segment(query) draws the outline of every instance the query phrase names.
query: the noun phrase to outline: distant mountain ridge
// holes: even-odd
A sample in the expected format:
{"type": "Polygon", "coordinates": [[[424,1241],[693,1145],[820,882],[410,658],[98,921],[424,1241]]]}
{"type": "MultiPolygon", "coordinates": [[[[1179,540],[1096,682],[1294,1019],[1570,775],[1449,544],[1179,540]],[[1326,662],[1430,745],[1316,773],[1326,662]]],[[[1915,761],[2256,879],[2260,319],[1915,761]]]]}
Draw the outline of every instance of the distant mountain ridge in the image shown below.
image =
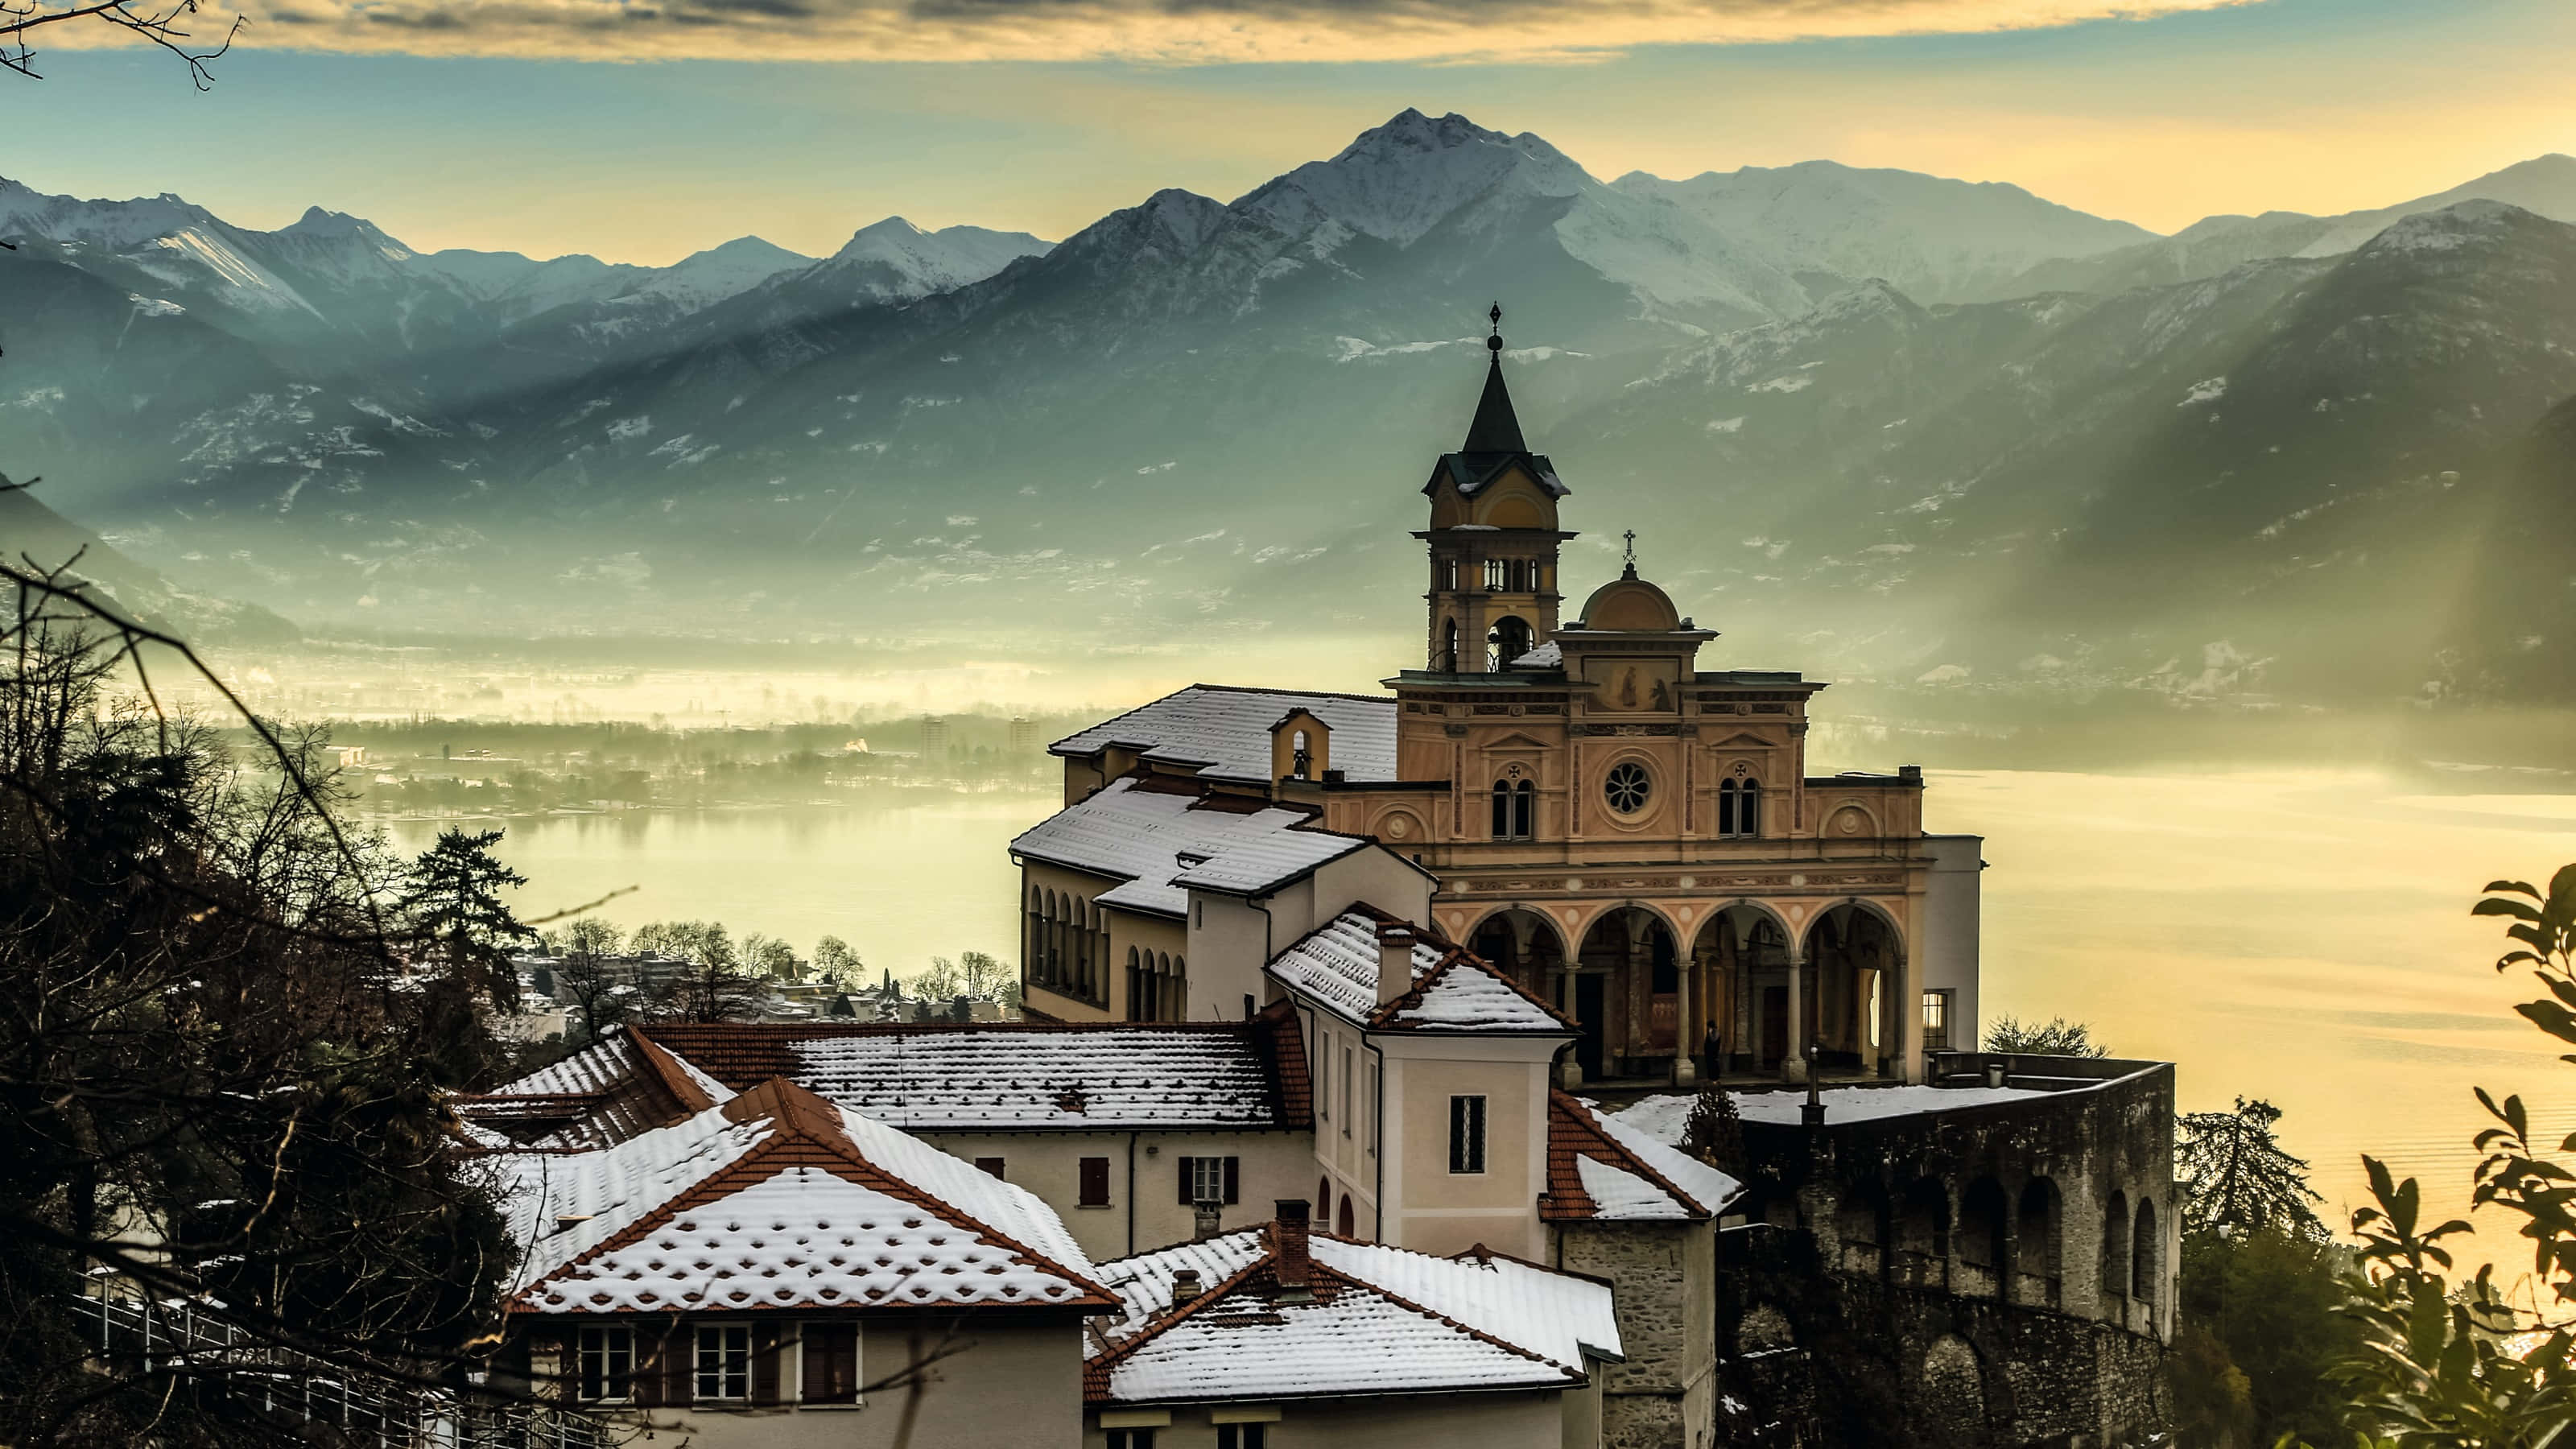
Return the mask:
{"type": "MultiPolygon", "coordinates": [[[[817,262],[745,238],[658,270],[454,251],[423,258],[363,222],[322,212],[277,233],[246,233],[174,198],[90,205],[0,187],[0,232],[29,238],[0,259],[0,457],[59,480],[58,503],[205,590],[259,598],[308,620],[399,617],[422,627],[489,627],[496,607],[549,627],[628,628],[715,617],[749,628],[1052,631],[1116,645],[1288,611],[1314,629],[1397,630],[1416,463],[1455,445],[1482,368],[1483,313],[1500,298],[1514,396],[1576,491],[1573,567],[1618,527],[1655,521],[1656,576],[1745,651],[1787,642],[1829,667],[1907,681],[2171,692],[2297,687],[2411,693],[2474,652],[2492,690],[2576,689],[2549,648],[2496,642],[2497,617],[2427,597],[2388,561],[2438,538],[2468,567],[2495,549],[2443,520],[2546,468],[2516,451],[2576,388],[2576,230],[2550,219],[2569,161],[2550,156],[2425,200],[2346,218],[2215,219],[2165,239],[2004,186],[1818,164],[1603,182],[1541,138],[1408,110],[1233,200],[1162,189],[1052,245],[1018,234],[878,221],[817,262]]],[[[2560,599],[2532,597],[2512,637],[2558,638],[2560,599]]]]}

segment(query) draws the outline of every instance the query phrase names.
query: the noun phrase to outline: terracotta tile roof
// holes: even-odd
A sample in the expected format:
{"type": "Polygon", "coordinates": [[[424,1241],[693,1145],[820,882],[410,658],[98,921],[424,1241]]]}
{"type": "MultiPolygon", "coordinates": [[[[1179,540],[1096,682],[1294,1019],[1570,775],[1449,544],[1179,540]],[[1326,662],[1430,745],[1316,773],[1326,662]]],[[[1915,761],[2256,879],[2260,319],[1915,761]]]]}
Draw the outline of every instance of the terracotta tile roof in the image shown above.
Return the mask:
{"type": "Polygon", "coordinates": [[[591,1154],[498,1154],[510,1217],[526,1253],[509,1305],[514,1314],[567,1314],[704,1309],[905,1306],[1117,1308],[1059,1218],[1029,1192],[783,1080],[770,1081],[674,1124],[591,1154]]]}
{"type": "Polygon", "coordinates": [[[1589,1104],[1561,1090],[1551,1090],[1548,1125],[1547,1187],[1539,1199],[1540,1217],[1547,1221],[1706,1219],[1723,1210],[1742,1189],[1734,1178],[1604,1117],[1589,1104]]]}

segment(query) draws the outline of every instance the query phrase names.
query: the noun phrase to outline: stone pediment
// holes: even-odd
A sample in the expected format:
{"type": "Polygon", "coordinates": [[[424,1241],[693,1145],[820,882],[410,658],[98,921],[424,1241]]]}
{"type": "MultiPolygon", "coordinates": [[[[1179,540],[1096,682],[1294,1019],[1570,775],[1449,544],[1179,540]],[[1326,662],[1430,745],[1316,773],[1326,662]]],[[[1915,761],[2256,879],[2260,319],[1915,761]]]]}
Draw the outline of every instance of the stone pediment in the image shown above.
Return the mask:
{"type": "Polygon", "coordinates": [[[1529,751],[1547,751],[1556,747],[1552,742],[1539,739],[1523,731],[1516,730],[1511,733],[1482,743],[1477,748],[1490,752],[1529,751]]]}
{"type": "Polygon", "coordinates": [[[1743,731],[1739,731],[1723,738],[1715,740],[1711,747],[1717,749],[1769,749],[1781,747],[1781,741],[1743,731]]]}

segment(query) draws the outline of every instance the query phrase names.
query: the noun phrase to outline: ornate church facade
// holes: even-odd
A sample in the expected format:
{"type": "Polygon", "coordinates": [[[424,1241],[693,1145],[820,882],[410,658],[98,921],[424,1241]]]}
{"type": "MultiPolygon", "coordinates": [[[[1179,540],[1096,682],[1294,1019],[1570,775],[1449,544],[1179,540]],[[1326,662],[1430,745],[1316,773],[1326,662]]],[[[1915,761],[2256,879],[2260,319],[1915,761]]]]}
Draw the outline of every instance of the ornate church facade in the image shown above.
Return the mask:
{"type": "Polygon", "coordinates": [[[1716,641],[1638,571],[1632,532],[1622,573],[1593,589],[1568,620],[1560,570],[1569,487],[1523,436],[1504,377],[1498,311],[1482,393],[1461,447],[1436,459],[1425,483],[1425,650],[1372,696],[1198,685],[1061,740],[1067,812],[1013,844],[1024,869],[1026,996],[1032,1013],[1061,1020],[1199,1020],[1246,1015],[1263,992],[1232,972],[1188,969],[1211,956],[1163,867],[1188,872],[1192,850],[1137,839],[1169,831],[1127,830],[1124,852],[1074,815],[1107,788],[1196,796],[1199,810],[1293,817],[1286,830],[1377,843],[1434,877],[1431,923],[1581,1027],[1558,1070],[1569,1080],[1745,1076],[1924,1079],[1928,1052],[1975,1046],[1980,840],[1925,831],[1922,772],[1809,774],[1807,709],[1824,684],[1787,671],[1704,667],[1716,641]]]}

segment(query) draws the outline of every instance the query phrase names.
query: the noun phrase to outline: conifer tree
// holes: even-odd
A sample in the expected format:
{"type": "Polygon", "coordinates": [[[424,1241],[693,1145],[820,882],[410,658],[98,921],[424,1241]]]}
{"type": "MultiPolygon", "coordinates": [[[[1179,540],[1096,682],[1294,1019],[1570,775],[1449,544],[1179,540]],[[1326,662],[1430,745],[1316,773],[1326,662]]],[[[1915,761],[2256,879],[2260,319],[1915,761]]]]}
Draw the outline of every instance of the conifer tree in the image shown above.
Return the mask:
{"type": "Polygon", "coordinates": [[[2185,1231],[2211,1230],[2227,1234],[2276,1230],[2301,1238],[2323,1239],[2327,1231],[2310,1204],[2323,1200],[2308,1185],[2309,1164],[2282,1149],[2273,1130],[2283,1113],[2267,1101],[2237,1097],[2233,1111],[2184,1114],[2178,1121],[2175,1177],[2186,1198],[2185,1231]]]}
{"type": "Polygon", "coordinates": [[[432,849],[420,855],[411,869],[404,907],[414,931],[427,942],[431,953],[445,962],[454,980],[482,986],[498,1010],[515,1013],[519,1008],[516,972],[510,961],[512,947],[534,941],[537,933],[519,921],[499,892],[523,885],[527,878],[500,862],[491,850],[505,835],[500,829],[472,834],[454,828],[443,832],[432,849]]]}

